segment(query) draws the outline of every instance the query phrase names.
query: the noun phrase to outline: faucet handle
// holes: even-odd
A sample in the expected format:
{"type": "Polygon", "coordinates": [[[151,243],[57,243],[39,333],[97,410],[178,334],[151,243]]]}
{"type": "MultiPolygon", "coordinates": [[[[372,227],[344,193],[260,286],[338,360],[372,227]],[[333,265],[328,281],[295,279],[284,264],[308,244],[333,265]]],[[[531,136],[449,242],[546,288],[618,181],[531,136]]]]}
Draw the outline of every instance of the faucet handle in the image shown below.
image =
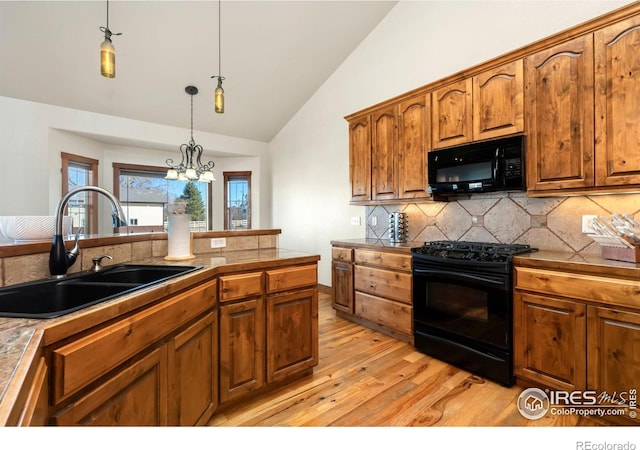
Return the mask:
{"type": "Polygon", "coordinates": [[[101,264],[102,259],[107,258],[110,260],[114,259],[109,255],[103,255],[95,258],[92,258],[93,265],[91,270],[95,272],[99,271],[103,269],[103,267],[101,264]]]}

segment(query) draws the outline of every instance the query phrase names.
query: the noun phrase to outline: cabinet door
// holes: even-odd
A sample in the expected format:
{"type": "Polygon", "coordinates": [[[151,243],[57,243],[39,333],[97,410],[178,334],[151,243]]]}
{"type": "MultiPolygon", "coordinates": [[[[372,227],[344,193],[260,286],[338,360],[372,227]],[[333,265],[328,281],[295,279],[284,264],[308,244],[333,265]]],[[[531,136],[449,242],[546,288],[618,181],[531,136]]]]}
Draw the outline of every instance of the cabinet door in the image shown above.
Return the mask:
{"type": "Polygon", "coordinates": [[[220,335],[219,339],[220,351],[220,403],[233,399],[260,388],[264,385],[264,346],[265,336],[264,301],[260,298],[232,304],[224,304],[220,306],[220,335]]]}
{"type": "Polygon", "coordinates": [[[217,311],[214,311],[198,321],[171,339],[168,344],[169,392],[169,423],[174,426],[186,426],[203,425],[209,419],[217,405],[218,392],[217,377],[218,367],[217,334],[217,311]]]}
{"type": "Polygon", "coordinates": [[[372,114],[372,148],[371,153],[372,175],[372,200],[396,199],[398,190],[397,185],[397,106],[394,105],[372,114]]]}
{"type": "Polygon", "coordinates": [[[312,367],[318,364],[318,302],[317,289],[313,288],[268,296],[267,304],[267,381],[272,382],[284,379],[291,375],[312,367]]]}
{"type": "Polygon", "coordinates": [[[482,73],[473,78],[473,139],[478,140],[499,137],[524,131],[524,97],[523,60],[521,59],[482,73]]]}
{"type": "Polygon", "coordinates": [[[18,403],[10,414],[6,424],[10,426],[43,426],[48,424],[48,396],[49,392],[48,375],[48,369],[44,357],[40,356],[32,369],[30,369],[27,381],[23,387],[24,394],[19,395],[18,399],[18,403]]]}
{"type": "Polygon", "coordinates": [[[333,296],[332,300],[334,309],[352,314],[354,312],[353,307],[354,305],[353,300],[354,296],[353,285],[353,263],[334,260],[332,263],[332,276],[333,296]]]}
{"type": "Polygon", "coordinates": [[[349,169],[351,189],[351,201],[354,202],[371,200],[371,134],[370,115],[364,115],[349,122],[349,169]]]}
{"type": "Polygon", "coordinates": [[[472,140],[472,79],[470,78],[446,86],[438,89],[432,93],[432,146],[434,149],[467,143],[472,140]]]}
{"type": "Polygon", "coordinates": [[[430,149],[431,138],[430,99],[430,94],[422,94],[400,103],[399,110],[398,177],[399,190],[398,194],[400,199],[421,198],[429,197],[428,188],[427,153],[430,149]]]}
{"type": "Polygon", "coordinates": [[[633,388],[638,389],[638,384],[640,380],[640,314],[611,309],[589,306],[588,311],[588,387],[599,392],[606,391],[608,394],[626,392],[633,388]]]}
{"type": "Polygon", "coordinates": [[[514,299],[514,374],[552,387],[570,391],[586,389],[586,305],[564,300],[516,292],[514,299]]]}
{"type": "Polygon", "coordinates": [[[594,99],[593,47],[592,36],[587,35],[540,52],[526,58],[527,85],[525,97],[525,107],[527,119],[527,186],[529,191],[585,188],[594,185],[594,99]]]}
{"type": "Polygon", "coordinates": [[[640,45],[640,16],[636,16],[605,28],[595,33],[596,95],[596,168],[597,184],[605,186],[617,185],[640,184],[640,117],[640,53],[637,49],[640,45]]]}
{"type": "Polygon", "coordinates": [[[167,370],[166,345],[153,351],[141,359],[131,364],[123,370],[74,403],[55,417],[56,424],[65,426],[74,425],[119,426],[150,426],[167,425],[167,370]]]}

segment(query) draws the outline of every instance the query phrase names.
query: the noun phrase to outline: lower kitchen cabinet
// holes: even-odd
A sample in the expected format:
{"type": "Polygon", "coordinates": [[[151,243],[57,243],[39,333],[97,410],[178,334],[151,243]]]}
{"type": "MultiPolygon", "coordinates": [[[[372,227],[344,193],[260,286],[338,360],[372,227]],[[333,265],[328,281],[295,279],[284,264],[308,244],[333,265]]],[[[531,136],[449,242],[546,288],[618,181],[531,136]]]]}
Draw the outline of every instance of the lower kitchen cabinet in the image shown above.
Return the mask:
{"type": "Polygon", "coordinates": [[[412,266],[412,258],[408,248],[400,251],[380,251],[366,247],[350,249],[334,246],[332,250],[332,278],[334,290],[334,308],[340,316],[377,330],[409,343],[413,343],[412,266]]]}
{"type": "Polygon", "coordinates": [[[589,363],[588,370],[589,389],[593,389],[599,392],[617,393],[626,392],[633,388],[637,390],[640,386],[640,312],[630,312],[601,307],[588,307],[587,317],[589,333],[587,350],[589,363]]]}
{"type": "MultiPolygon", "coordinates": [[[[628,399],[630,390],[637,390],[640,377],[640,304],[638,296],[640,289],[640,279],[617,276],[588,274],[559,270],[548,270],[538,267],[523,267],[517,262],[514,283],[514,374],[520,379],[554,389],[569,391],[591,390],[628,399]]],[[[626,415],[622,422],[630,419],[626,415]]]]}
{"type": "Polygon", "coordinates": [[[267,296],[267,382],[273,382],[283,380],[294,374],[317,365],[318,361],[318,296],[316,288],[312,288],[267,296]]]}
{"type": "Polygon", "coordinates": [[[230,304],[222,304],[220,309],[220,402],[222,403],[232,400],[259,389],[264,385],[264,345],[265,335],[264,302],[261,297],[230,304]]]}
{"type": "Polygon", "coordinates": [[[218,360],[217,356],[218,334],[218,312],[214,311],[172,338],[168,343],[169,391],[169,398],[174,399],[169,405],[169,420],[170,424],[190,426],[205,424],[217,406],[218,402],[218,360]]]}
{"type": "Polygon", "coordinates": [[[215,343],[216,323],[217,282],[213,280],[201,286],[181,293],[103,327],[99,327],[60,346],[48,349],[52,362],[52,408],[53,422],[62,425],[128,425],[139,426],[162,425],[195,425],[208,419],[216,403],[215,386],[217,355],[215,343]]]}
{"type": "Polygon", "coordinates": [[[48,396],[49,392],[48,377],[48,368],[44,356],[36,356],[35,363],[29,370],[19,394],[16,403],[10,412],[6,422],[7,426],[43,426],[48,424],[48,396]]]}
{"type": "Polygon", "coordinates": [[[353,249],[348,248],[332,247],[332,283],[333,291],[332,304],[335,309],[344,312],[354,314],[353,270],[353,249]]]}
{"type": "Polygon", "coordinates": [[[586,389],[586,306],[576,302],[516,292],[514,299],[514,362],[516,375],[568,391],[586,389]]]}
{"type": "Polygon", "coordinates": [[[166,346],[156,349],[149,354],[137,361],[133,362],[121,371],[75,402],[70,407],[63,410],[55,416],[55,424],[64,426],[77,425],[114,426],[144,426],[167,425],[167,351],[166,346]]]}

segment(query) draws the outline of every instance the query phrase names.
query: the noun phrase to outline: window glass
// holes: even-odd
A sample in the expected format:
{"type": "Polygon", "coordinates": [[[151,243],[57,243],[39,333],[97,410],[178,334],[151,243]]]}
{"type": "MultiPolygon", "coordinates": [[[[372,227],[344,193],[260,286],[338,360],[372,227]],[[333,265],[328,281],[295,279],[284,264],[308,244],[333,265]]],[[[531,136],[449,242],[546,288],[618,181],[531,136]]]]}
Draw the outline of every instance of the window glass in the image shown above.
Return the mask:
{"type": "Polygon", "coordinates": [[[177,212],[191,214],[191,231],[205,231],[209,229],[207,210],[209,206],[207,183],[189,181],[165,180],[166,168],[160,172],[155,172],[151,170],[140,170],[120,168],[118,197],[123,207],[129,223],[129,230],[135,232],[167,231],[167,216],[177,212]]]}
{"type": "Polygon", "coordinates": [[[225,188],[225,229],[230,230],[240,230],[251,229],[250,209],[250,200],[251,196],[250,187],[250,182],[251,172],[242,172],[232,173],[224,172],[225,188]]]}

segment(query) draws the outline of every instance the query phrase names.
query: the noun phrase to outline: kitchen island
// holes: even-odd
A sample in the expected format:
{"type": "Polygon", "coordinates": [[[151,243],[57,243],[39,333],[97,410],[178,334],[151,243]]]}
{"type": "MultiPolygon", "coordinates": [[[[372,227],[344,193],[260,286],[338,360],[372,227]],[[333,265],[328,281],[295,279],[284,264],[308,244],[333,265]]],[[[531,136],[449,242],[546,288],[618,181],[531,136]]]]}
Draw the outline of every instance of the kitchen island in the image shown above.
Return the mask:
{"type": "Polygon", "coordinates": [[[155,425],[191,425],[204,423],[218,406],[224,407],[237,399],[245,399],[254,393],[310,373],[317,362],[317,262],[320,256],[271,247],[197,253],[194,259],[183,261],[167,261],[160,255],[129,261],[136,264],[200,265],[201,269],[58,318],[50,319],[0,318],[0,425],[77,423],[155,425]],[[140,398],[150,396],[155,402],[145,416],[129,417],[121,411],[133,397],[134,411],[141,406],[132,391],[128,391],[128,399],[107,398],[127,384],[127,377],[134,378],[144,371],[153,373],[154,387],[140,392],[140,398]],[[195,390],[193,386],[202,387],[207,403],[189,411],[189,402],[198,401],[198,395],[191,395],[187,402],[178,394],[195,390]],[[194,337],[198,339],[189,351],[181,354],[179,346],[194,337]],[[252,348],[252,354],[233,355],[233,348],[252,348]],[[214,353],[200,366],[193,366],[203,360],[201,352],[203,348],[214,353]],[[82,358],[95,358],[91,364],[83,363],[82,358]],[[200,368],[204,376],[194,376],[200,368]],[[122,357],[111,355],[123,351],[122,357]]]}

